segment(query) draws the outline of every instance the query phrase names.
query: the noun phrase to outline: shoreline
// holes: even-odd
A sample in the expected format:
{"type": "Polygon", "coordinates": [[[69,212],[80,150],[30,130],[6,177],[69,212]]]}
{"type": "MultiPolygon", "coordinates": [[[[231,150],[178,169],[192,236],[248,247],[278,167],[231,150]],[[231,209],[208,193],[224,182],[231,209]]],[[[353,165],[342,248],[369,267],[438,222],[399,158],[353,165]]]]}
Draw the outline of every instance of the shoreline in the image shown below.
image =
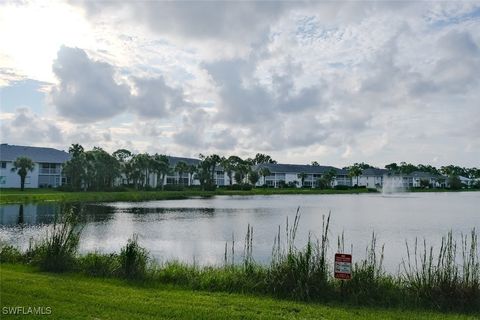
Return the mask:
{"type": "MultiPolygon", "coordinates": [[[[374,189],[360,188],[354,188],[345,190],[327,189],[270,189],[256,188],[251,190],[234,190],[218,189],[214,191],[189,190],[179,191],[139,191],[135,190],[127,191],[100,191],[72,192],[60,191],[49,189],[27,189],[23,192],[17,189],[6,189],[0,190],[0,205],[13,204],[23,204],[53,202],[104,202],[127,201],[132,202],[162,200],[181,200],[199,197],[206,198],[219,195],[228,196],[244,196],[267,195],[323,195],[346,194],[360,194],[371,193],[378,194],[382,193],[374,189]]],[[[419,193],[425,193],[436,192],[440,193],[449,192],[471,192],[480,191],[479,189],[452,190],[446,189],[412,189],[404,192],[419,193]]]]}
{"type": "Polygon", "coordinates": [[[322,190],[316,189],[261,189],[259,188],[246,191],[240,190],[231,190],[219,189],[215,191],[186,190],[184,191],[118,191],[104,192],[100,191],[76,192],[67,192],[44,189],[35,189],[22,191],[16,190],[4,190],[0,191],[0,205],[9,204],[21,204],[51,202],[89,202],[138,201],[161,200],[180,200],[198,197],[202,197],[206,198],[220,195],[235,196],[274,195],[282,195],[297,194],[302,195],[315,194],[350,194],[373,193],[379,193],[370,189],[363,188],[343,190],[327,189],[322,190]]]}

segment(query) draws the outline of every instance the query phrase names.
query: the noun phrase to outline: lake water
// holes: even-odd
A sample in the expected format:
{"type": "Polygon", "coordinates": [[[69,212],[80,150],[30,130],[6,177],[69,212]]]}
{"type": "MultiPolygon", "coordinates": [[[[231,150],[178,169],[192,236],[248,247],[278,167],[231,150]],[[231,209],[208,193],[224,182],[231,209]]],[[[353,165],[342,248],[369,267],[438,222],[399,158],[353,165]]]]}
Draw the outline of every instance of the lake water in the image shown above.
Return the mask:
{"type": "MultiPolygon", "coordinates": [[[[292,221],[298,206],[301,214],[297,240],[297,246],[304,245],[309,232],[320,236],[324,216],[331,213],[331,226],[329,234],[331,256],[337,249],[337,236],[344,232],[346,252],[350,252],[353,245],[353,257],[355,262],[365,257],[365,249],[374,231],[377,236],[377,243],[385,245],[385,268],[391,272],[397,272],[402,258],[406,257],[405,241],[412,243],[416,237],[438,247],[441,237],[451,229],[457,238],[470,232],[473,227],[480,228],[480,192],[460,192],[456,193],[403,193],[394,195],[370,194],[348,195],[285,195],[263,196],[217,196],[212,198],[183,200],[89,204],[85,206],[86,220],[81,239],[80,251],[118,252],[132,234],[138,234],[140,244],[148,249],[155,259],[161,262],[174,259],[202,264],[223,264],[225,243],[231,248],[232,236],[235,240],[236,260],[240,260],[243,249],[243,240],[249,223],[254,229],[254,247],[253,252],[255,260],[262,263],[268,263],[271,253],[274,238],[280,224],[283,237],[287,217],[292,221]]],[[[31,238],[35,239],[43,236],[53,220],[59,205],[51,204],[36,205],[8,205],[0,206],[0,240],[26,249],[31,238]]]]}

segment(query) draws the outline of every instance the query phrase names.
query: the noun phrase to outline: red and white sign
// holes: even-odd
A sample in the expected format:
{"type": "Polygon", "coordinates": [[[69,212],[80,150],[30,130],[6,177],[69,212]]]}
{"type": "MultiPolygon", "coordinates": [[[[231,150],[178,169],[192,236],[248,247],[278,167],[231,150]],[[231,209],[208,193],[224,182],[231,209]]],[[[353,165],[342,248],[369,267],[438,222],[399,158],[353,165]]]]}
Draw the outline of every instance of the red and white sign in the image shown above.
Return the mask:
{"type": "Polygon", "coordinates": [[[336,255],[335,253],[334,272],[334,277],[338,279],[348,280],[351,279],[352,265],[352,256],[351,254],[347,254],[337,253],[336,255]]]}

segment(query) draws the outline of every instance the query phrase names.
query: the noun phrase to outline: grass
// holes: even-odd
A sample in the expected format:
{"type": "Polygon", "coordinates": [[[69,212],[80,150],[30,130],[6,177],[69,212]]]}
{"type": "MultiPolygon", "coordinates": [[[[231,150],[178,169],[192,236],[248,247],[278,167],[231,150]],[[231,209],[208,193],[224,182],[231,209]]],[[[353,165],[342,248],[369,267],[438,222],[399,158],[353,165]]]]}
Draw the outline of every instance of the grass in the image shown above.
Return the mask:
{"type": "MultiPolygon", "coordinates": [[[[39,316],[37,318],[56,319],[328,319],[429,319],[460,320],[475,319],[475,316],[394,309],[386,310],[378,308],[369,308],[283,301],[261,296],[193,291],[177,286],[150,284],[113,279],[93,278],[75,274],[57,274],[41,273],[29,266],[2,264],[0,268],[1,284],[0,297],[2,312],[5,307],[22,306],[27,307],[42,306],[51,308],[51,314],[39,316]]],[[[35,316],[15,315],[2,315],[2,319],[13,319],[36,318],[35,316]]]]}
{"type": "MultiPolygon", "coordinates": [[[[174,262],[159,265],[149,259],[148,252],[139,245],[135,236],[122,248],[119,254],[109,254],[91,253],[84,256],[75,255],[78,242],[77,220],[67,213],[46,237],[23,253],[8,245],[0,246],[1,263],[18,263],[25,262],[47,271],[62,272],[69,271],[96,277],[119,278],[147,282],[151,284],[172,284],[199,290],[218,292],[261,294],[278,298],[303,301],[332,302],[375,307],[402,307],[448,311],[480,313],[480,267],[477,235],[474,228],[469,236],[462,236],[459,250],[451,232],[443,238],[440,250],[436,253],[424,243],[422,253],[416,241],[412,252],[407,242],[407,260],[403,262],[404,272],[396,276],[386,274],[382,266],[383,258],[383,247],[379,248],[375,234],[366,250],[365,258],[354,265],[351,281],[340,282],[332,278],[331,263],[328,259],[330,215],[324,219],[320,237],[315,240],[311,234],[303,247],[297,247],[295,241],[301,214],[298,209],[292,224],[287,219],[284,233],[280,227],[273,247],[270,265],[259,265],[253,259],[254,230],[249,224],[245,239],[242,259],[235,260],[233,238],[230,251],[228,242],[225,246],[225,259],[223,265],[205,267],[174,262]],[[457,263],[458,250],[463,263],[457,263]]],[[[339,251],[343,251],[343,240],[338,240],[339,251]]]]}
{"type": "Polygon", "coordinates": [[[60,191],[53,189],[27,189],[22,192],[20,189],[0,189],[0,204],[17,203],[26,203],[52,201],[61,202],[88,202],[131,201],[164,200],[172,200],[185,199],[193,197],[209,197],[217,195],[246,195],[244,196],[259,195],[294,194],[352,194],[374,192],[365,188],[343,190],[327,189],[292,189],[256,188],[248,191],[238,190],[230,190],[218,189],[214,191],[187,190],[183,191],[137,191],[137,190],[113,192],[70,192],[60,191]]]}

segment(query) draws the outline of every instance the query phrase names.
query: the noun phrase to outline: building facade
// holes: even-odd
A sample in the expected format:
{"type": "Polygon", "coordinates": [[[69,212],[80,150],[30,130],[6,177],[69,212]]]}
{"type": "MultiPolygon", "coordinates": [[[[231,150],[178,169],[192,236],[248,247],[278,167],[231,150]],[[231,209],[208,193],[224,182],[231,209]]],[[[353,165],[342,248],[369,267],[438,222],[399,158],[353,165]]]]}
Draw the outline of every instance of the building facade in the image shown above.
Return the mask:
{"type": "Polygon", "coordinates": [[[14,161],[19,157],[26,157],[31,159],[34,163],[34,170],[27,173],[25,184],[25,188],[56,187],[61,186],[64,182],[62,175],[62,165],[71,158],[67,152],[51,148],[35,147],[0,144],[0,188],[20,188],[20,177],[16,171],[12,171],[14,161]]]}
{"type": "MultiPolygon", "coordinates": [[[[383,185],[384,175],[387,174],[388,170],[375,168],[369,168],[367,169],[363,169],[361,174],[358,178],[358,186],[361,186],[369,188],[381,188],[383,185]]],[[[355,179],[355,183],[357,182],[356,178],[353,179],[355,179]]]]}
{"type": "Polygon", "coordinates": [[[348,177],[348,172],[345,170],[329,166],[297,165],[299,164],[277,164],[265,163],[254,166],[254,170],[258,171],[263,168],[267,168],[271,174],[265,177],[260,177],[257,186],[265,185],[277,188],[286,185],[301,187],[309,187],[313,188],[317,186],[320,179],[330,172],[334,172],[335,175],[332,181],[332,186],[342,185],[351,186],[352,184],[350,177],[348,177]],[[302,179],[299,175],[304,174],[303,183],[302,185],[302,179]]]}

